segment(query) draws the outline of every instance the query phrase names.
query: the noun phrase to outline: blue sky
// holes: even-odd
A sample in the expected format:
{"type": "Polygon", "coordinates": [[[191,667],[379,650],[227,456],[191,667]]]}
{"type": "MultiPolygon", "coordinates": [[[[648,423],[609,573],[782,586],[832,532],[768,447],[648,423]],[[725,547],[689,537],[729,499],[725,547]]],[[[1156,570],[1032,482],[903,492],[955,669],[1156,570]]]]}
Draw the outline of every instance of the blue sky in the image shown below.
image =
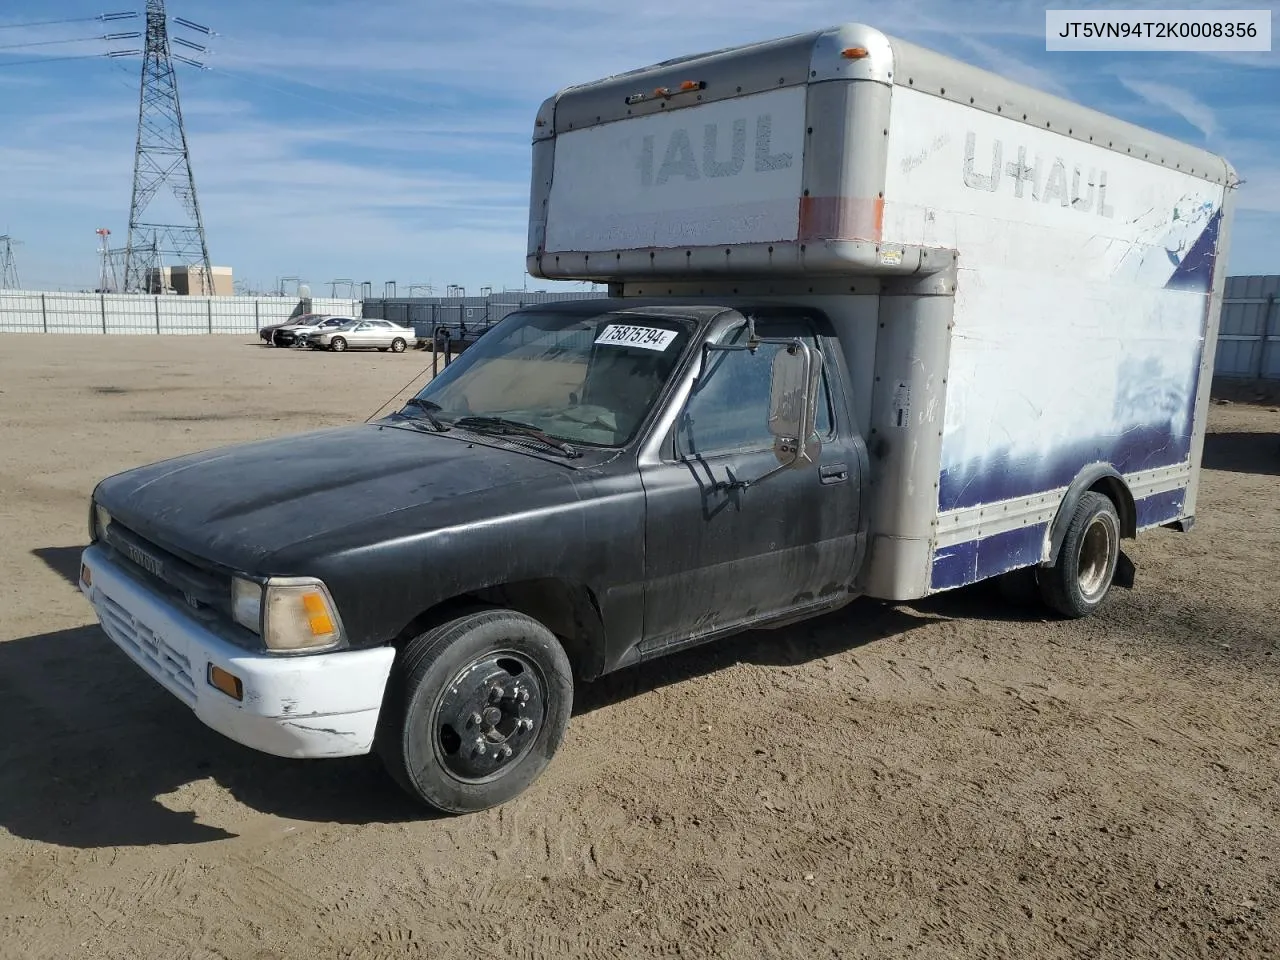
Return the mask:
{"type": "MultiPolygon", "coordinates": [[[[537,105],[557,88],[680,55],[850,21],[859,21],[1228,156],[1242,175],[1229,267],[1232,273],[1280,273],[1280,52],[1241,54],[1142,53],[1047,53],[1044,38],[1044,4],[991,0],[879,4],[817,0],[652,0],[633,5],[594,0],[493,0],[486,2],[311,0],[170,0],[169,13],[214,27],[208,71],[179,66],[179,85],[212,258],[255,288],[270,289],[280,276],[302,276],[319,294],[333,278],[409,284],[521,287],[524,277],[530,131],[537,105]]],[[[139,60],[26,61],[110,49],[104,42],[11,46],[141,28],[141,21],[15,28],[9,25],[142,8],[141,0],[5,0],[0,23],[0,226],[23,242],[15,251],[25,288],[79,289],[96,283],[95,228],[106,226],[122,246],[127,230],[136,121],[139,60]]],[[[1275,8],[1273,3],[1187,4],[1182,7],[1275,8]]],[[[1133,1],[1105,6],[1156,7],[1133,1]]]]}

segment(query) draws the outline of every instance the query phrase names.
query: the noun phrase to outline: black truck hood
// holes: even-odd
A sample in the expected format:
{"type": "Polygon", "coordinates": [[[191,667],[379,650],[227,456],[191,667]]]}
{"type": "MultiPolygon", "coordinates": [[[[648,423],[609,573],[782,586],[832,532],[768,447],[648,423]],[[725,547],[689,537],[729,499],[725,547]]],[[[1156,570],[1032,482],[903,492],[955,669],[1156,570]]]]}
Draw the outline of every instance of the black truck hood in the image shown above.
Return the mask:
{"type": "Polygon", "coordinates": [[[408,523],[419,530],[447,525],[455,513],[449,502],[470,497],[465,513],[475,515],[477,495],[496,511],[494,493],[520,484],[564,486],[561,496],[572,499],[573,469],[530,455],[468,441],[460,434],[439,435],[365,424],[231,446],[172,459],[120,473],[101,482],[94,498],[127,527],[160,546],[231,569],[250,573],[271,574],[272,557],[284,549],[355,528],[367,528],[371,538],[383,535],[395,515],[405,513],[408,523]]]}

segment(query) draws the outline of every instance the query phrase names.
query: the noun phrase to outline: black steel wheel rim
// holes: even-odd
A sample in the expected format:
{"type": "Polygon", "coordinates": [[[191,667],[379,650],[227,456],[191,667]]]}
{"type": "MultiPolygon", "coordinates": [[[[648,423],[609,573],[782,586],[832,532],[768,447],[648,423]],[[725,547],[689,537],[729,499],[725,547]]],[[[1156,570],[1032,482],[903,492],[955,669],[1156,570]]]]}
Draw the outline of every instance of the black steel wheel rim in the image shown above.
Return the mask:
{"type": "Polygon", "coordinates": [[[529,753],[545,722],[547,710],[544,676],[537,665],[525,655],[510,650],[486,654],[468,664],[446,686],[437,699],[432,718],[432,734],[441,764],[450,776],[465,783],[482,783],[498,779],[518,764],[529,753]]]}

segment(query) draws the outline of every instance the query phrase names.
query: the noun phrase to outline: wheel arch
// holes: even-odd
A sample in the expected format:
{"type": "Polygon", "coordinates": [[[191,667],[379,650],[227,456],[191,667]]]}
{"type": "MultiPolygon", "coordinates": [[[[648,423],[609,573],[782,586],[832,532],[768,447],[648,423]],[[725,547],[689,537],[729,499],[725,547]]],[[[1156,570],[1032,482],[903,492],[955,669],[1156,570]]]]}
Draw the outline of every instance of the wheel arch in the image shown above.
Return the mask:
{"type": "Polygon", "coordinates": [[[1050,529],[1048,554],[1041,566],[1050,566],[1056,562],[1064,539],[1081,497],[1088,492],[1096,492],[1107,496],[1115,506],[1120,522],[1120,534],[1122,539],[1132,539],[1136,537],[1136,505],[1132,492],[1122,475],[1111,464],[1099,463],[1084,468],[1067,488],[1050,529]]]}
{"type": "Polygon", "coordinates": [[[586,585],[559,578],[543,578],[510,582],[478,588],[440,601],[415,616],[399,633],[392,644],[398,648],[427,629],[475,610],[486,608],[503,608],[525,614],[547,627],[562,644],[577,677],[584,680],[593,680],[604,672],[605,650],[605,631],[598,603],[592,591],[586,585]]]}

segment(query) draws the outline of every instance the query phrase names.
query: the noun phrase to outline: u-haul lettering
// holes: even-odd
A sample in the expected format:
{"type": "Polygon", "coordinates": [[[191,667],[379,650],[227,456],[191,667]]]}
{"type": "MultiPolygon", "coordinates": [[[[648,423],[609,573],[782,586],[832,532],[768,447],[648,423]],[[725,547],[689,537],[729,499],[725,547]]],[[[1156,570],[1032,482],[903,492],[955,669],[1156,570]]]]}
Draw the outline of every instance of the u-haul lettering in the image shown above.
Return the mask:
{"type": "Polygon", "coordinates": [[[1107,170],[1090,167],[1086,169],[1077,164],[1071,166],[1060,156],[1048,157],[1038,153],[1031,159],[1025,146],[1019,146],[1008,160],[1003,141],[995,139],[988,150],[978,151],[976,134],[969,131],[966,135],[963,180],[966,187],[987,192],[1011,191],[1017,198],[1029,197],[1032,201],[1058,204],[1064,207],[1109,218],[1114,214],[1113,208],[1106,203],[1107,170]]]}
{"type": "Polygon", "coordinates": [[[545,250],[585,252],[788,241],[797,238],[805,142],[805,88],[800,85],[585,127],[557,135],[546,222],[545,250]]]}
{"type": "MultiPolygon", "coordinates": [[[[703,178],[717,178],[737,176],[746,166],[748,119],[744,117],[724,122],[707,123],[697,127],[683,127],[673,130],[662,143],[661,159],[655,174],[658,141],[653,134],[642,137],[638,166],[641,185],[645,187],[660,186],[675,178],[691,181],[703,178]],[[700,148],[695,151],[695,140],[700,148]]],[[[753,169],[757,174],[791,168],[795,156],[790,152],[772,152],[773,118],[768,112],[754,116],[754,144],[753,169]]]]}

